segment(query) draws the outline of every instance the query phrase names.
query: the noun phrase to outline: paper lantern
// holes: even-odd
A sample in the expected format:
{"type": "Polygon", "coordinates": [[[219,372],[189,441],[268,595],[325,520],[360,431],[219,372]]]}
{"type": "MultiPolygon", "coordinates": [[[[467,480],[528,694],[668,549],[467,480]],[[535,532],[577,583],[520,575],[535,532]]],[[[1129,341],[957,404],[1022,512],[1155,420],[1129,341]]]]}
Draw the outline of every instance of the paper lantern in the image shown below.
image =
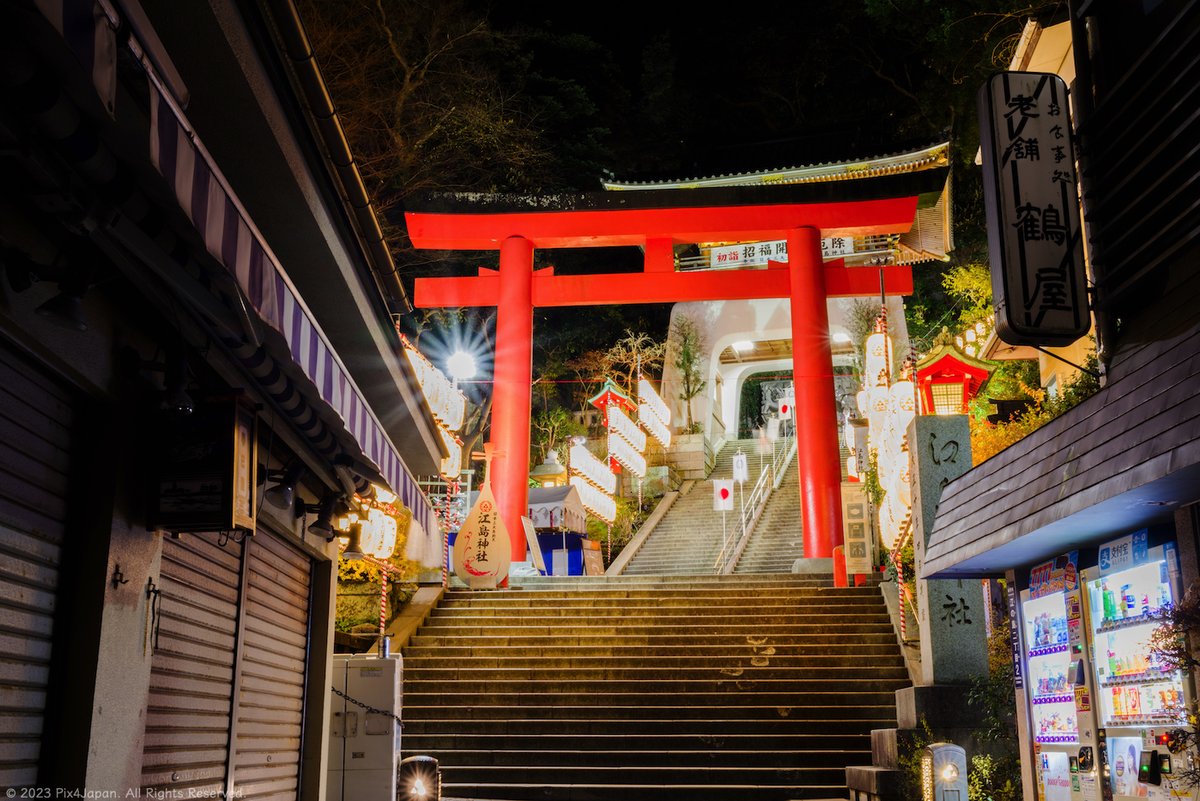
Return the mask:
{"type": "Polygon", "coordinates": [[[371,508],[368,513],[367,518],[362,522],[360,543],[363,553],[379,559],[387,559],[393,555],[397,543],[398,525],[396,519],[376,508],[371,508]]]}
{"type": "Polygon", "coordinates": [[[865,382],[869,386],[886,386],[889,382],[891,367],[891,345],[889,337],[885,333],[877,332],[869,335],[866,341],[864,365],[865,382]]]}

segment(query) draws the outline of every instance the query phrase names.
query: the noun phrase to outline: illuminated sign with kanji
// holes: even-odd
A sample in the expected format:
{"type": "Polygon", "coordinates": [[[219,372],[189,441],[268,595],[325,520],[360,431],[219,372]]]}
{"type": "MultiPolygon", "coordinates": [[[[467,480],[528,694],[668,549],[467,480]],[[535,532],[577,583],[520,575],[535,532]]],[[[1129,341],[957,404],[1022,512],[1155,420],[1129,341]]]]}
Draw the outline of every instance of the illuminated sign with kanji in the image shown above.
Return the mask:
{"type": "MultiPolygon", "coordinates": [[[[766,265],[769,261],[788,263],[787,244],[786,240],[776,240],[714,247],[710,250],[709,259],[711,268],[738,268],[766,265]]],[[[854,239],[850,236],[821,238],[822,258],[830,259],[854,255],[854,239]]]]}
{"type": "Polygon", "coordinates": [[[997,333],[1004,342],[1027,345],[1067,345],[1088,333],[1090,325],[1077,179],[1066,85],[1059,76],[1048,73],[1005,72],[992,76],[980,90],[978,97],[985,200],[997,333]]]}

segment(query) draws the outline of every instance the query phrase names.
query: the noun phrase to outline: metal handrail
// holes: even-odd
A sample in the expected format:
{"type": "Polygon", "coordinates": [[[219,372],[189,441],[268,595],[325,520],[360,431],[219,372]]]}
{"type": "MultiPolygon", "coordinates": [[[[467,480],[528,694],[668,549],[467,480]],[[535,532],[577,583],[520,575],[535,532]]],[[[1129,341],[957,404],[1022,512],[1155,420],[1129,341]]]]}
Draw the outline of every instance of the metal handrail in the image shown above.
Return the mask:
{"type": "Polygon", "coordinates": [[[772,494],[779,486],[786,468],[794,453],[797,445],[795,438],[789,435],[782,440],[783,447],[775,447],[771,460],[761,471],[752,491],[748,502],[744,501],[738,519],[738,534],[736,538],[724,544],[713,565],[714,572],[721,574],[727,573],[730,565],[744,549],[744,545],[772,494]]]}

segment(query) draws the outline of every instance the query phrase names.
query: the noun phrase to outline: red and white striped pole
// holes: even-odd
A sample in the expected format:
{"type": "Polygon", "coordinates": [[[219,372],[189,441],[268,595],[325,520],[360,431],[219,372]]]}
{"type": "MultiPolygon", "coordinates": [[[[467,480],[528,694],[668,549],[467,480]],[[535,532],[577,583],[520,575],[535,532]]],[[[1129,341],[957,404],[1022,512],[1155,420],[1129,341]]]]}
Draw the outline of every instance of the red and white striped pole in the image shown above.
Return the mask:
{"type": "Polygon", "coordinates": [[[383,564],[379,564],[381,586],[379,627],[380,625],[379,654],[384,654],[386,650],[385,640],[386,636],[388,601],[388,567],[383,564]]]}

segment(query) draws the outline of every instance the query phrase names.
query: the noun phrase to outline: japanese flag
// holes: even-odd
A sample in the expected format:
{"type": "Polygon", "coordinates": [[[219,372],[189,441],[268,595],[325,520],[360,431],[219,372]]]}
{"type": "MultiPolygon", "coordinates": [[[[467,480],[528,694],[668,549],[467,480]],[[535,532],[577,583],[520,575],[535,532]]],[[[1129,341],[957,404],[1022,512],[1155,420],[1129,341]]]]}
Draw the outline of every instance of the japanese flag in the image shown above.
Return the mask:
{"type": "Polygon", "coordinates": [[[713,480],[713,509],[717,511],[728,511],[733,509],[733,490],[734,482],[731,480],[713,480]]]}

